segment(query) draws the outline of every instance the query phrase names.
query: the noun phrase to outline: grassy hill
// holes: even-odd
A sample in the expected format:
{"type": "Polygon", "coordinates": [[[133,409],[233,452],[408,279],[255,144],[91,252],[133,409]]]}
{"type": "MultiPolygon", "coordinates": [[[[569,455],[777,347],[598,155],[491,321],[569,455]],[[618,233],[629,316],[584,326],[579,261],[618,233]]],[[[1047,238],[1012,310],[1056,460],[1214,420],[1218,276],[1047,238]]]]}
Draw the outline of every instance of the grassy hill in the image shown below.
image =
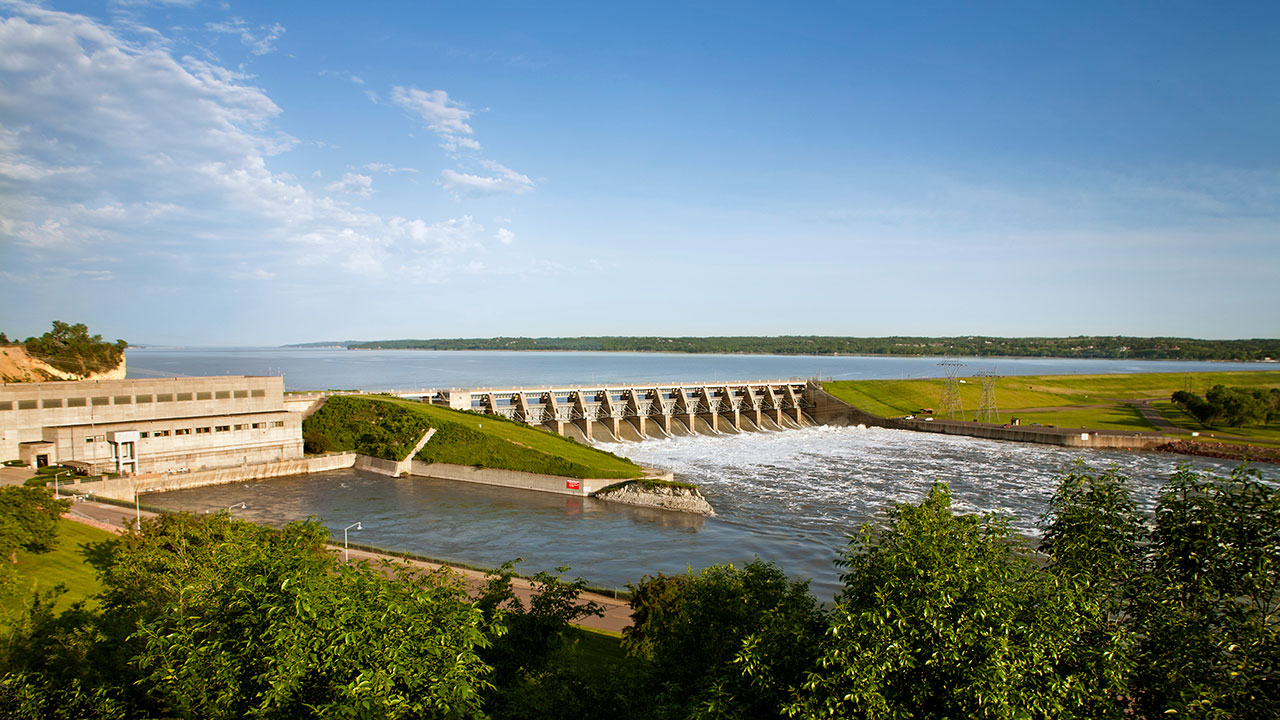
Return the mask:
{"type": "Polygon", "coordinates": [[[420,460],[579,478],[625,479],[639,477],[644,471],[631,461],[543,430],[494,416],[483,416],[390,397],[354,396],[334,396],[304,422],[303,431],[310,452],[348,450],[397,461],[406,456],[421,435],[429,428],[436,428],[436,434],[415,457],[420,460]]]}

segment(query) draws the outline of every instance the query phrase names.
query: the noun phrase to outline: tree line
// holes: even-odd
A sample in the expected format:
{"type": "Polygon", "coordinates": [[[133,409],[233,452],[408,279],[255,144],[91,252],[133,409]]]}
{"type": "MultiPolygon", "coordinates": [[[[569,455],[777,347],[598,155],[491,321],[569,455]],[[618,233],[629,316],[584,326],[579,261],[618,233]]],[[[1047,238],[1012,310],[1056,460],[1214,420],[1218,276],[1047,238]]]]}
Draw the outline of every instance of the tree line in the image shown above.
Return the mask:
{"type": "Polygon", "coordinates": [[[993,356],[1248,361],[1280,358],[1280,339],[1207,340],[1186,338],[1149,338],[1114,336],[1087,336],[1060,338],[1012,338],[973,336],[935,338],[902,336],[864,338],[823,336],[737,337],[516,337],[397,340],[337,343],[352,349],[489,350],[593,351],[802,355],[993,356]]]}
{"type": "MultiPolygon", "coordinates": [[[[30,356],[61,371],[82,376],[114,369],[119,366],[128,345],[127,341],[121,339],[114,342],[104,341],[100,334],[89,335],[87,326],[82,323],[69,324],[55,319],[52,323],[51,330],[38,337],[29,337],[20,343],[30,356]]],[[[4,332],[0,332],[0,345],[14,345],[4,332]]]]}
{"type": "Polygon", "coordinates": [[[1216,384],[1202,396],[1183,390],[1173,393],[1171,400],[1205,425],[1220,425],[1231,427],[1266,424],[1280,416],[1280,389],[1237,388],[1216,384]]]}
{"type": "Polygon", "coordinates": [[[565,569],[533,576],[533,599],[522,603],[512,590],[513,562],[492,573],[474,599],[450,574],[413,572],[403,566],[340,562],[325,548],[326,530],[313,521],[276,531],[221,516],[164,515],[123,536],[84,549],[103,583],[96,604],[53,613],[49,594],[19,602],[0,654],[0,711],[11,717],[71,717],[724,718],[1273,718],[1280,700],[1280,490],[1244,467],[1224,477],[1178,469],[1161,490],[1154,517],[1137,510],[1127,477],[1078,466],[1062,476],[1041,523],[1044,535],[1034,547],[1013,532],[1007,518],[956,514],[946,485],[936,485],[919,504],[902,503],[856,535],[838,559],[845,588],[827,606],[769,562],[645,578],[632,588],[633,626],[624,633],[625,656],[586,667],[575,661],[572,621],[601,609],[581,600],[582,581],[561,579],[565,569]]]}

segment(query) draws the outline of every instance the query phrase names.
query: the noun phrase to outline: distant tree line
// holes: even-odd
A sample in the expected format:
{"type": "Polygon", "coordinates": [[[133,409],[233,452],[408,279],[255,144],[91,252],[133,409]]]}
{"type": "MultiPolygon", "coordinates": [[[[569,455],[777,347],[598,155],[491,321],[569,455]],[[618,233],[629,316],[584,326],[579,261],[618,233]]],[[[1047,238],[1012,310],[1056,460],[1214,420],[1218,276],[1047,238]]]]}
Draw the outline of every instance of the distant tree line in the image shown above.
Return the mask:
{"type": "Polygon", "coordinates": [[[1265,389],[1229,387],[1219,384],[1210,388],[1203,397],[1187,391],[1176,391],[1171,399],[1203,424],[1236,427],[1267,424],[1280,416],[1280,389],[1265,389]]]}
{"type": "MultiPolygon", "coordinates": [[[[89,335],[87,326],[82,323],[71,324],[54,320],[50,331],[38,337],[30,337],[21,343],[30,356],[64,372],[83,376],[93,373],[106,371],[118,367],[128,345],[125,340],[117,340],[113,343],[104,341],[100,334],[89,335]]],[[[0,332],[0,346],[13,344],[4,332],[0,332]]]]}
{"type": "MultiPolygon", "coordinates": [[[[163,515],[134,532],[83,549],[102,581],[97,604],[53,612],[54,592],[6,603],[8,630],[0,650],[0,715],[17,718],[144,717],[635,718],[1274,718],[1280,694],[1280,490],[1242,467],[1226,478],[1180,469],[1167,480],[1152,518],[1139,513],[1125,476],[1078,467],[1063,476],[1042,522],[1043,537],[1035,549],[1013,533],[1007,518],[955,514],[946,485],[937,485],[920,504],[900,504],[878,525],[866,525],[838,560],[845,588],[828,608],[774,565],[762,562],[645,578],[633,589],[634,625],[624,633],[625,657],[575,661],[573,620],[602,610],[580,600],[582,583],[544,572],[533,577],[533,598],[522,602],[512,590],[513,562],[492,573],[474,599],[452,575],[340,562],[323,546],[328,532],[317,522],[298,523],[278,531],[220,516],[163,515]]],[[[24,497],[0,496],[0,528],[39,526],[22,518],[56,509],[44,489],[10,488],[24,497]]],[[[0,533],[1,550],[31,542],[29,530],[0,533]]]]}
{"type": "Polygon", "coordinates": [[[1280,339],[1205,340],[1186,338],[1148,338],[1113,336],[1088,336],[1061,338],[1010,338],[975,336],[934,338],[901,336],[869,338],[820,336],[736,337],[602,337],[553,338],[507,337],[462,339],[394,340],[342,344],[353,349],[490,350],[593,351],[805,355],[996,356],[1252,361],[1280,357],[1280,339]]]}

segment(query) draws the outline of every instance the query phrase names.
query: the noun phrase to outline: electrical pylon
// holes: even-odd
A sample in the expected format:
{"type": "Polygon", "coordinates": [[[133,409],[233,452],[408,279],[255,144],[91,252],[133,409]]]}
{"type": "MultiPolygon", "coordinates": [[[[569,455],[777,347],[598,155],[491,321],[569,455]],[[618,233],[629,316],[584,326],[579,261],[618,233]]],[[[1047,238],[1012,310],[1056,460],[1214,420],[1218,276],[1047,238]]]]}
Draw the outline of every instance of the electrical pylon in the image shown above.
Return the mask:
{"type": "Polygon", "coordinates": [[[957,360],[945,359],[938,363],[938,366],[944,369],[945,375],[944,383],[938,409],[938,415],[944,415],[950,419],[958,419],[963,420],[963,413],[959,389],[958,373],[963,364],[957,360]]]}
{"type": "Polygon", "coordinates": [[[999,423],[999,416],[995,396],[995,382],[998,377],[993,367],[991,370],[983,371],[975,375],[980,378],[982,390],[980,405],[975,419],[981,422],[999,423]]]}

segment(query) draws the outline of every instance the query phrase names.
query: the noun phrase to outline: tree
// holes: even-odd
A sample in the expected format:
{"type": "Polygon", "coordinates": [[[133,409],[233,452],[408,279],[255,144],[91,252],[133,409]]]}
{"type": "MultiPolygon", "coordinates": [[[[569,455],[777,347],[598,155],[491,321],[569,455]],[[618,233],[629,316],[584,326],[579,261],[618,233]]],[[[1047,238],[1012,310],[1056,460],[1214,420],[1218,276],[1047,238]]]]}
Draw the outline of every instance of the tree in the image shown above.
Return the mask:
{"type": "MultiPolygon", "coordinates": [[[[1093,628],[1074,608],[1078,596],[1024,558],[1006,522],[998,518],[953,515],[948,487],[936,484],[920,505],[901,504],[889,513],[889,526],[879,533],[865,525],[841,561],[848,569],[816,667],[786,710],[792,717],[899,718],[947,718],[1083,717],[1098,711],[1093,695],[1110,696],[1124,687],[1120,674],[1083,666],[1070,648],[1093,628]]],[[[1103,713],[1118,716],[1119,707],[1103,713]]]]}
{"type": "Polygon", "coordinates": [[[1280,489],[1259,479],[1257,473],[1242,465],[1226,478],[1197,473],[1184,466],[1170,478],[1159,499],[1151,548],[1150,572],[1139,587],[1133,609],[1134,623],[1143,640],[1140,646],[1142,659],[1137,682],[1148,716],[1175,713],[1180,717],[1272,718],[1280,702],[1280,489]]]}
{"type": "Polygon", "coordinates": [[[42,487],[24,486],[10,486],[0,488],[0,555],[9,555],[11,564],[17,562],[17,549],[23,549],[32,552],[46,552],[51,548],[56,536],[58,519],[70,506],[70,501],[55,499],[50,491],[42,487]]]}
{"type": "Polygon", "coordinates": [[[445,571],[423,574],[406,566],[337,563],[324,544],[329,532],[317,523],[294,523],[280,532],[234,520],[224,513],[216,516],[163,515],[101,549],[103,628],[129,633],[117,641],[125,649],[115,665],[133,671],[126,683],[145,690],[135,702],[153,714],[211,718],[356,716],[465,718],[481,716],[480,701],[488,670],[476,652],[486,643],[481,612],[471,605],[459,580],[445,571]]]}
{"type": "Polygon", "coordinates": [[[783,702],[799,684],[814,658],[826,622],[806,582],[791,582],[777,566],[757,560],[740,569],[730,565],[712,566],[697,574],[646,577],[632,589],[633,626],[624,630],[624,646],[630,655],[646,661],[658,701],[675,717],[778,717],[783,702]]]}

